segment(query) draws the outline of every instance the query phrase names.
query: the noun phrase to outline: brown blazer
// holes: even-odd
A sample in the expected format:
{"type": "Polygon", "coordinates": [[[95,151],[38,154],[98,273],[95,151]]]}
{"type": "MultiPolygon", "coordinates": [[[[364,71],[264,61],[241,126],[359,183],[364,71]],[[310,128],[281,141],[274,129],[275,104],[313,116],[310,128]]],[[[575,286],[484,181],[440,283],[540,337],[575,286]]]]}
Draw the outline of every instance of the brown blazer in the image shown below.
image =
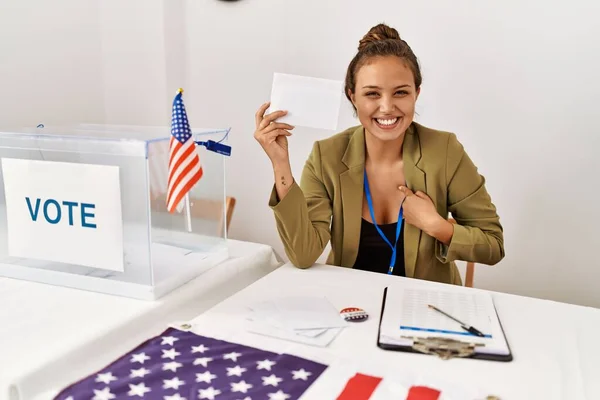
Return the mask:
{"type": "MultiPolygon", "coordinates": [[[[454,261],[459,260],[495,265],[504,257],[503,230],[494,205],[485,187],[485,181],[453,133],[438,131],[413,123],[406,132],[402,152],[407,186],[414,191],[420,190],[429,195],[441,216],[447,218],[450,212],[457,222],[450,245],[446,246],[409,224],[403,228],[405,268],[408,277],[461,285],[461,278],[454,261]]],[[[283,200],[279,202],[274,186],[268,203],[274,212],[278,231],[290,261],[297,267],[306,268],[314,264],[323,252],[327,242],[331,240],[331,250],[326,264],[352,268],[357,256],[361,225],[363,197],[363,177],[365,165],[365,135],[363,126],[357,126],[315,143],[303,170],[300,185],[294,182],[283,200]]]]}

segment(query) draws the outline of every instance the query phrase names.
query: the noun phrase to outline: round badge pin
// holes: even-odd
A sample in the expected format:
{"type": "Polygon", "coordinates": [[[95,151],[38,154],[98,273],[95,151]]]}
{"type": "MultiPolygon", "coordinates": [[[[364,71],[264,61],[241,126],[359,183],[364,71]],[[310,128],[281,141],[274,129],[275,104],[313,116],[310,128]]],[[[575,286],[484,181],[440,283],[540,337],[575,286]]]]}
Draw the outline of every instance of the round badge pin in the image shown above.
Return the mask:
{"type": "Polygon", "coordinates": [[[368,313],[362,309],[355,307],[350,307],[341,309],[340,314],[344,320],[351,322],[360,322],[365,321],[368,317],[368,313]]]}

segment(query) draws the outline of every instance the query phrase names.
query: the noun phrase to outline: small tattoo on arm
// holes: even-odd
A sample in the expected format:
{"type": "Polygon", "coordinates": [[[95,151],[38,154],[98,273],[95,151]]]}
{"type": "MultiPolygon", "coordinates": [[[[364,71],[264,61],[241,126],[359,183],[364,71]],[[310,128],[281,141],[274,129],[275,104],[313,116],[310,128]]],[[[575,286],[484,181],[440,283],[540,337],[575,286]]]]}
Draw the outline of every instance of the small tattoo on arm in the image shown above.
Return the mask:
{"type": "Polygon", "coordinates": [[[285,179],[282,175],[281,180],[282,185],[286,186],[284,185],[286,185],[285,179]]]}

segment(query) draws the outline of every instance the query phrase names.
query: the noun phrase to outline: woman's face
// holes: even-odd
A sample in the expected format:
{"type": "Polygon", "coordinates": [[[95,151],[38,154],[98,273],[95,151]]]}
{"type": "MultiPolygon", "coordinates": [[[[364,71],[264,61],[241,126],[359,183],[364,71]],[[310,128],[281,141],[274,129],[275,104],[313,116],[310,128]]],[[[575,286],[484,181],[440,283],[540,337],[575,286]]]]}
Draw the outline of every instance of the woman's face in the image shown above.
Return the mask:
{"type": "Polygon", "coordinates": [[[419,93],[419,89],[415,88],[414,77],[411,70],[401,58],[393,56],[375,57],[357,71],[356,78],[355,93],[351,95],[351,99],[357,110],[358,118],[368,133],[383,141],[392,141],[401,137],[413,121],[415,106],[419,93]]]}

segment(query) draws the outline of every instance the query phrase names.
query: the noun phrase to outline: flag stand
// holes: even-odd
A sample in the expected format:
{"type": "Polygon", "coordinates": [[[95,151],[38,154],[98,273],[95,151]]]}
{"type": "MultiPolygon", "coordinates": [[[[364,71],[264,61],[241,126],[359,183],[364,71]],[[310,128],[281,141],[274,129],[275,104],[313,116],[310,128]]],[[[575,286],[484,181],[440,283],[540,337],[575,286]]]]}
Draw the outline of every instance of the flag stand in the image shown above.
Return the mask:
{"type": "Polygon", "coordinates": [[[186,193],[185,198],[184,196],[185,208],[187,230],[188,232],[192,232],[191,219],[191,210],[189,198],[189,194],[186,193]]]}

